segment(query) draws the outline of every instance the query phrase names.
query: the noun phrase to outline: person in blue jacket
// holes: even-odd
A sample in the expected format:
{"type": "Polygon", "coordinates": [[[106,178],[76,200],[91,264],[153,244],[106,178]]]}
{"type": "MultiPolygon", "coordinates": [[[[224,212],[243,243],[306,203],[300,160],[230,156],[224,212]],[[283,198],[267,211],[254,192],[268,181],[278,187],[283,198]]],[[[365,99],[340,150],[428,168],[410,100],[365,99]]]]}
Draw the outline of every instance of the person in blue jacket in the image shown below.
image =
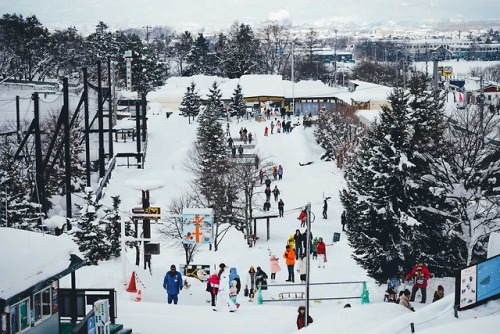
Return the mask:
{"type": "Polygon", "coordinates": [[[167,292],[167,301],[169,305],[173,301],[176,305],[178,302],[178,295],[180,291],[183,287],[183,283],[181,274],[176,270],[176,265],[171,265],[170,270],[165,275],[163,283],[163,287],[167,292]]]}

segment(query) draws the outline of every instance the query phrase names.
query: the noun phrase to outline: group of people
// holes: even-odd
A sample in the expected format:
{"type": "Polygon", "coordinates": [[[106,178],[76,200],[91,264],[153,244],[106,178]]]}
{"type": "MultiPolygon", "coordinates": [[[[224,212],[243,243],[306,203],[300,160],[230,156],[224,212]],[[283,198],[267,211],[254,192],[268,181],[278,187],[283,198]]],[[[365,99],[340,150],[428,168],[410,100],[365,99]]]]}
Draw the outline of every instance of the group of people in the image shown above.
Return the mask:
{"type": "MultiPolygon", "coordinates": [[[[273,195],[275,203],[277,202],[279,217],[284,217],[284,203],[282,199],[278,199],[281,192],[276,184],[272,190],[271,187],[271,182],[272,182],[270,178],[266,178],[264,182],[265,174],[266,174],[262,168],[259,173],[260,184],[265,184],[265,188],[264,193],[267,196],[263,205],[263,211],[270,211],[271,205],[271,195],[273,195]]],[[[283,167],[280,165],[272,167],[272,174],[275,180],[279,179],[281,181],[283,174],[283,167]]]]}
{"type": "MultiPolygon", "coordinates": [[[[399,297],[396,301],[399,304],[411,310],[411,311],[415,311],[411,303],[415,301],[416,294],[420,289],[421,293],[421,299],[420,303],[426,303],[427,291],[428,282],[431,276],[430,272],[428,268],[424,263],[423,259],[421,257],[417,262],[417,263],[410,272],[410,273],[405,276],[406,280],[413,280],[413,284],[411,293],[409,289],[400,290],[399,297]]],[[[439,285],[434,293],[432,302],[442,299],[444,296],[444,287],[441,285],[439,285]]]]}

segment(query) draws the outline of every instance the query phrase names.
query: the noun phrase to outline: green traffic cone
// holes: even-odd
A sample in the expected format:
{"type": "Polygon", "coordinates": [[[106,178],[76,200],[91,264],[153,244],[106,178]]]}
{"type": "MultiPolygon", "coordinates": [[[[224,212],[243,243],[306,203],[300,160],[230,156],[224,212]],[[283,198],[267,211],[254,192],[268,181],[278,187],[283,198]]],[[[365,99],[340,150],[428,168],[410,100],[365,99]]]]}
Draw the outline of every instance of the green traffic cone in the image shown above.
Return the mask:
{"type": "Polygon", "coordinates": [[[368,304],[370,302],[369,297],[369,292],[366,285],[366,282],[363,282],[362,292],[361,296],[361,300],[362,304],[368,304]]]}
{"type": "Polygon", "coordinates": [[[261,305],[263,304],[263,299],[261,287],[259,284],[258,293],[258,304],[261,305]]]}

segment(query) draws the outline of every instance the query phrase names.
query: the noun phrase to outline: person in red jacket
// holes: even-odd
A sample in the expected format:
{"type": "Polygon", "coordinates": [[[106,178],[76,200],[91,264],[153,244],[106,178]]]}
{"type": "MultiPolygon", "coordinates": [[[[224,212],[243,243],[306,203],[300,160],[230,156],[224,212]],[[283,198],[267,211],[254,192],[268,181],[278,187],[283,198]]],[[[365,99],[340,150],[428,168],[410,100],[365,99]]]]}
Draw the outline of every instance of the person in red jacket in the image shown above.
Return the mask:
{"type": "Polygon", "coordinates": [[[305,209],[301,211],[297,219],[300,221],[301,225],[301,227],[305,227],[305,226],[307,222],[307,213],[305,209]]]}
{"type": "Polygon", "coordinates": [[[326,244],[324,243],[322,238],[320,237],[317,242],[315,246],[316,246],[318,263],[318,268],[322,267],[325,268],[326,256],[326,244]]]}
{"type": "MultiPolygon", "coordinates": [[[[305,306],[300,306],[298,309],[297,323],[297,327],[299,330],[305,327],[306,327],[305,310],[305,306]]],[[[313,320],[311,316],[309,315],[308,314],[307,320],[307,324],[313,323],[313,320]]]]}
{"type": "Polygon", "coordinates": [[[427,282],[431,276],[429,269],[425,265],[422,258],[420,258],[416,266],[412,270],[406,277],[407,280],[414,279],[414,283],[412,289],[410,301],[413,302],[415,298],[416,292],[420,289],[422,294],[421,303],[426,303],[426,288],[428,284],[427,282]]]}

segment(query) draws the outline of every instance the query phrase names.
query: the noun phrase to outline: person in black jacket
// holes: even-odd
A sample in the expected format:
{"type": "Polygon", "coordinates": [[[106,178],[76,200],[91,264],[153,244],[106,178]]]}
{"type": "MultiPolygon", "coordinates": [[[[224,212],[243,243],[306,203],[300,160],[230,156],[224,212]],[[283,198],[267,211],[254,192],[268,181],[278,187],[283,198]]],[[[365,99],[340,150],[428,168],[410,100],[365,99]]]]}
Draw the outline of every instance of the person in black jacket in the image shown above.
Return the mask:
{"type": "Polygon", "coordinates": [[[278,205],[279,217],[283,217],[284,215],[284,203],[281,198],[278,202],[278,205]]]}
{"type": "Polygon", "coordinates": [[[257,267],[257,270],[255,276],[256,287],[259,288],[260,286],[261,290],[267,290],[267,281],[268,275],[260,268],[262,267],[257,267]]]}

